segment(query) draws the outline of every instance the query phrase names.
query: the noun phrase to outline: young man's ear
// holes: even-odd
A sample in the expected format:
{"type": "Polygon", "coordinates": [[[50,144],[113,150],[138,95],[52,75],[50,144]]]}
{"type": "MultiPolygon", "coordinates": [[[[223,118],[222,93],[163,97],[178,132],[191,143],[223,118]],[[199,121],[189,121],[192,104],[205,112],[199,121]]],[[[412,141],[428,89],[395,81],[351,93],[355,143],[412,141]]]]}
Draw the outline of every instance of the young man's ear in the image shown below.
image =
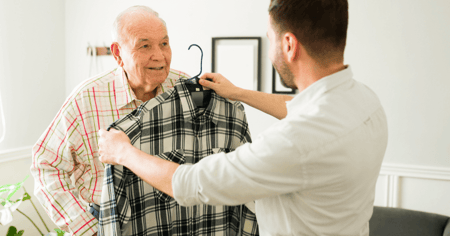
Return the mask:
{"type": "Polygon", "coordinates": [[[111,45],[111,51],[115,59],[120,67],[124,66],[123,65],[123,62],[120,55],[120,47],[118,43],[117,42],[113,42],[111,45]]]}
{"type": "Polygon", "coordinates": [[[293,34],[289,32],[287,33],[285,33],[282,39],[283,48],[286,58],[285,58],[287,62],[292,62],[298,59],[299,54],[300,52],[299,43],[297,39],[294,34],[293,34]]]}

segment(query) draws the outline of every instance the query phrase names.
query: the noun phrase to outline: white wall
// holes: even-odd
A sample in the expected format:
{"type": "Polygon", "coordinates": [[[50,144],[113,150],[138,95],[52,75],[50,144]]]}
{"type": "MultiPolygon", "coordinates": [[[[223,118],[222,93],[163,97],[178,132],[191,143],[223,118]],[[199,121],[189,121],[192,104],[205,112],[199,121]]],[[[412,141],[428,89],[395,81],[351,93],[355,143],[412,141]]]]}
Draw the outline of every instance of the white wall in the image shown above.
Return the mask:
{"type": "MultiPolygon", "coordinates": [[[[41,1],[29,0],[12,1],[8,0],[0,0],[0,88],[7,127],[5,139],[0,145],[0,185],[16,183],[24,179],[26,175],[30,175],[31,157],[31,147],[48,126],[56,114],[65,98],[65,80],[64,76],[65,66],[64,62],[65,58],[64,11],[64,2],[59,0],[45,0],[41,1]],[[26,158],[13,161],[5,161],[5,153],[15,152],[20,148],[20,152],[29,154],[26,158]]],[[[0,226],[0,235],[5,235],[9,226],[13,225],[26,231],[24,235],[38,235],[38,232],[28,220],[17,212],[15,212],[13,222],[7,226],[0,226]]],[[[31,175],[24,185],[32,197],[34,202],[52,231],[56,227],[46,215],[45,211],[33,195],[33,179],[31,175]]],[[[21,205],[20,209],[32,218],[41,229],[45,230],[30,202],[28,201],[21,205]]],[[[24,192],[20,190],[13,198],[20,197],[24,192]]]]}
{"type": "Polygon", "coordinates": [[[16,1],[0,0],[0,87],[7,129],[5,139],[0,145],[0,150],[11,149],[33,145],[49,124],[62,104],[65,97],[64,87],[65,83],[64,73],[65,69],[65,54],[64,47],[65,43],[64,26],[64,2],[57,0],[47,0],[43,1],[25,0],[16,1]]]}
{"type": "Polygon", "coordinates": [[[392,163],[412,164],[423,166],[450,167],[450,82],[448,70],[450,63],[450,27],[450,0],[435,0],[431,1],[421,0],[382,0],[372,1],[350,0],[350,19],[346,57],[346,62],[353,66],[355,78],[367,84],[379,95],[387,113],[389,129],[389,141],[385,161],[392,163]]]}

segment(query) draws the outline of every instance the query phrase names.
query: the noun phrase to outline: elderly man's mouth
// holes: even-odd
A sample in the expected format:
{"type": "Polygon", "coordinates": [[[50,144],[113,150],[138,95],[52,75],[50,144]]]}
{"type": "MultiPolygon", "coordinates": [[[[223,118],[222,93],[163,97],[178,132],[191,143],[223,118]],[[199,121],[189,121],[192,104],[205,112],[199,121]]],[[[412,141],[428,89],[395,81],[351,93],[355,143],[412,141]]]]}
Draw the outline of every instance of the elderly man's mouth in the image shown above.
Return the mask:
{"type": "Polygon", "coordinates": [[[151,67],[148,69],[155,70],[161,70],[165,67],[151,67]]]}

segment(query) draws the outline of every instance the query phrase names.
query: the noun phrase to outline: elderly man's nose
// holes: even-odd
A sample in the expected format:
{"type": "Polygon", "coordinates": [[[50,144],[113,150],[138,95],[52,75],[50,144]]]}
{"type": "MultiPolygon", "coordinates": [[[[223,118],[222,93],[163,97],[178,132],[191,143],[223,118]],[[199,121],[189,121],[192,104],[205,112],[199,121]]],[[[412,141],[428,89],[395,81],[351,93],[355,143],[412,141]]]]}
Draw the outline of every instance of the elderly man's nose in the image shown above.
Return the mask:
{"type": "Polygon", "coordinates": [[[151,59],[154,60],[160,60],[164,59],[164,55],[162,50],[159,48],[155,48],[157,49],[154,49],[151,55],[151,59]]]}

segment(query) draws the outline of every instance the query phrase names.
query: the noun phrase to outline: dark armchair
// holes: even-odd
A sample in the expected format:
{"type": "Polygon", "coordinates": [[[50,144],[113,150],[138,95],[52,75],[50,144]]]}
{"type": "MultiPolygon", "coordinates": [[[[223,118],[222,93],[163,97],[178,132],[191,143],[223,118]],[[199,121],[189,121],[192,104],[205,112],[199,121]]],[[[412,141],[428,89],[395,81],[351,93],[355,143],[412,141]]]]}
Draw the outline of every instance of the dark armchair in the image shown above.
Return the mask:
{"type": "Polygon", "coordinates": [[[369,222],[370,236],[444,236],[450,236],[450,217],[442,215],[398,208],[382,207],[375,206],[372,217],[369,222]]]}

